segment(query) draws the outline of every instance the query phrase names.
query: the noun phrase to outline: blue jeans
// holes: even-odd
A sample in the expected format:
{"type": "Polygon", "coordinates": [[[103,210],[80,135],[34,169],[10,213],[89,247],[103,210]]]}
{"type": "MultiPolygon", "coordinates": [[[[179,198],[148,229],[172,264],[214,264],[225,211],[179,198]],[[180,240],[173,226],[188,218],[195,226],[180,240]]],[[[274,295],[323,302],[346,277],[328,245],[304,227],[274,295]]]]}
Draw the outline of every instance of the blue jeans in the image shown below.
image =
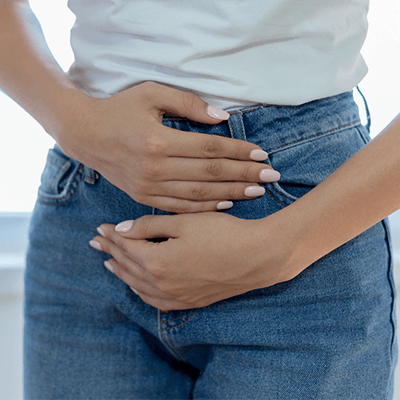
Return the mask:
{"type": "MultiPolygon", "coordinates": [[[[148,214],[164,212],[137,203],[94,171],[67,157],[56,147],[49,152],[32,221],[26,273],[25,341],[25,395],[27,399],[169,399],[368,400],[391,399],[396,352],[394,304],[395,295],[387,220],[381,222],[313,264],[293,280],[231,298],[201,309],[163,312],[148,305],[133,293],[126,284],[102,266],[108,256],[91,249],[87,243],[96,235],[96,227],[105,222],[114,224],[148,214]]],[[[267,194],[254,200],[236,201],[229,213],[241,218],[254,219],[265,217],[291,204],[318,184],[369,141],[368,131],[360,124],[358,110],[350,92],[295,107],[258,105],[233,111],[229,120],[213,127],[173,116],[164,118],[164,124],[177,129],[232,137],[256,143],[269,153],[268,163],[282,174],[280,182],[264,184],[267,194]]]]}

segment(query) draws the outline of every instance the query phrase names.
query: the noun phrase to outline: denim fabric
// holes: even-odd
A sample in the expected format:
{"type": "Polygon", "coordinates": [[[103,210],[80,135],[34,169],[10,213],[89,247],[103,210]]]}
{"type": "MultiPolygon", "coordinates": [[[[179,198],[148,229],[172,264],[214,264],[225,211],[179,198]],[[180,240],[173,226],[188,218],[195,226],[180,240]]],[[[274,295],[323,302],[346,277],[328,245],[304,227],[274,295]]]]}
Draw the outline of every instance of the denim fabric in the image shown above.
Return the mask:
{"type": "MultiPolygon", "coordinates": [[[[183,399],[353,400],[392,399],[393,372],[396,361],[394,305],[395,298],[388,226],[386,221],[381,222],[313,264],[293,280],[251,292],[196,310],[162,312],[146,304],[120,280],[103,267],[103,261],[110,256],[88,247],[100,223],[115,223],[153,213],[165,213],[137,203],[92,170],[67,157],[56,147],[49,152],[32,221],[26,273],[25,344],[25,395],[28,399],[183,399]]],[[[361,124],[352,93],[343,94],[294,107],[261,105],[232,111],[229,121],[210,126],[171,116],[163,119],[166,126],[187,131],[195,131],[247,140],[259,145],[269,153],[268,163],[282,174],[280,182],[264,184],[267,194],[254,200],[236,201],[229,213],[238,217],[252,219],[265,217],[291,204],[319,183],[368,142],[368,132],[361,124]]]]}

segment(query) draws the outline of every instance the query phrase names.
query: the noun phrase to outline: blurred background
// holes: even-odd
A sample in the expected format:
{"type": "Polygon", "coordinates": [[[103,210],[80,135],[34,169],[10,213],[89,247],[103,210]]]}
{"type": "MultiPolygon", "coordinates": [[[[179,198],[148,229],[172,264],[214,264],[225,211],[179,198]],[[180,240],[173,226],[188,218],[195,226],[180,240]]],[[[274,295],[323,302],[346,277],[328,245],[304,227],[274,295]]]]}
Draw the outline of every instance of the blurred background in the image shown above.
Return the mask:
{"type": "MultiPolygon", "coordinates": [[[[29,217],[34,205],[37,189],[46,158],[47,151],[53,144],[53,140],[46,134],[38,123],[4,94],[0,93],[0,243],[0,400],[11,400],[22,399],[22,331],[23,321],[22,312],[24,256],[29,217]]],[[[400,43],[400,2],[396,0],[371,0],[369,19],[370,31],[363,50],[363,54],[369,66],[369,73],[359,86],[367,98],[372,116],[372,136],[376,136],[400,111],[400,97],[398,93],[400,86],[400,59],[399,55],[400,43]]],[[[69,43],[69,31],[74,21],[73,17],[67,8],[67,0],[29,0],[41,23],[49,45],[62,68],[67,71],[73,59],[69,43]]],[[[390,217],[394,244],[396,285],[400,288],[400,211],[390,217]]],[[[400,371],[398,371],[395,392],[395,400],[400,400],[400,371]]],[[[363,118],[365,114],[361,99],[357,97],[363,118]]]]}

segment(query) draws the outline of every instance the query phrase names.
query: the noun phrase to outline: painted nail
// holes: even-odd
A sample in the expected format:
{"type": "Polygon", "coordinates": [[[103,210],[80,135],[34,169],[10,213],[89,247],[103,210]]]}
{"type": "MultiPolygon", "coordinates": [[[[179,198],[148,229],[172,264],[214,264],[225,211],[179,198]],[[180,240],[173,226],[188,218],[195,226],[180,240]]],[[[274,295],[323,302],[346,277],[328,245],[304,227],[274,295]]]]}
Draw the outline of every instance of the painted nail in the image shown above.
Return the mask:
{"type": "Polygon", "coordinates": [[[274,182],[279,180],[281,176],[280,173],[274,170],[270,169],[263,169],[260,173],[260,180],[263,182],[274,182]]]}
{"type": "Polygon", "coordinates": [[[138,294],[138,292],[132,287],[129,288],[136,294],[138,294]]]}
{"type": "Polygon", "coordinates": [[[104,265],[110,272],[114,273],[114,269],[112,265],[108,261],[104,261],[104,265]]]}
{"type": "Polygon", "coordinates": [[[225,120],[229,119],[230,115],[230,114],[223,110],[219,108],[209,105],[207,108],[207,114],[211,117],[215,119],[221,120],[225,120]]]}
{"type": "Polygon", "coordinates": [[[265,190],[263,187],[259,186],[250,186],[245,189],[244,194],[248,197],[257,197],[261,196],[265,194],[265,190]]]}
{"type": "Polygon", "coordinates": [[[233,202],[231,201],[223,201],[217,204],[217,210],[224,210],[232,208],[233,204],[233,202]]]}
{"type": "Polygon", "coordinates": [[[106,237],[106,236],[103,230],[99,227],[97,227],[97,231],[101,236],[106,237]]]}
{"type": "Polygon", "coordinates": [[[120,232],[126,232],[130,230],[132,226],[134,221],[132,220],[128,220],[120,223],[115,227],[115,231],[120,232]]]}
{"type": "Polygon", "coordinates": [[[102,251],[102,248],[100,243],[94,240],[91,240],[89,243],[89,245],[93,248],[97,250],[102,251]]]}
{"type": "Polygon", "coordinates": [[[265,161],[268,157],[268,153],[262,150],[256,149],[254,150],[252,150],[250,154],[250,158],[255,161],[265,161]]]}

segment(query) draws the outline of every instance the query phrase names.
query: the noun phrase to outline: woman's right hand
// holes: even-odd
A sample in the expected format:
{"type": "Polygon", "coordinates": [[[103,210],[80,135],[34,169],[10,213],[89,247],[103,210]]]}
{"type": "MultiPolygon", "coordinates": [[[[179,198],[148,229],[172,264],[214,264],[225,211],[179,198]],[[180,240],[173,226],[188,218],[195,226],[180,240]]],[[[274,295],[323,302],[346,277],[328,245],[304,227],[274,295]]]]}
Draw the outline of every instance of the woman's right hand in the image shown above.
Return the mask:
{"type": "Polygon", "coordinates": [[[230,115],[223,111],[209,106],[196,95],[151,82],[146,82],[104,99],[87,97],[78,104],[78,116],[58,139],[58,143],[65,153],[97,171],[113,184],[125,192],[137,202],[167,211],[178,213],[212,211],[219,209],[230,208],[232,199],[248,199],[263,195],[264,189],[256,182],[271,182],[279,179],[279,174],[268,166],[254,161],[264,161],[268,155],[254,144],[240,140],[205,134],[175,130],[162,125],[163,114],[169,113],[207,124],[217,124],[230,115]]]}

